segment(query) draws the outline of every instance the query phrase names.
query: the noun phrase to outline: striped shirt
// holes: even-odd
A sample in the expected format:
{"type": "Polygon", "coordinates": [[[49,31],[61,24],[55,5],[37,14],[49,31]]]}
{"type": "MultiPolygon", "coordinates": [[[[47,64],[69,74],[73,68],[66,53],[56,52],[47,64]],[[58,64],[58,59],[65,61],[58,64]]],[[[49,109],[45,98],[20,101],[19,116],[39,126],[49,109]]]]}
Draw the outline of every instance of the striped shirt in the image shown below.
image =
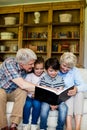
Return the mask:
{"type": "Polygon", "coordinates": [[[19,65],[16,61],[15,58],[7,58],[2,64],[0,68],[0,88],[6,89],[4,90],[8,93],[9,93],[15,90],[18,86],[14,83],[13,84],[12,79],[18,78],[21,77],[25,78],[26,77],[26,73],[23,69],[22,71],[19,65]]]}
{"type": "Polygon", "coordinates": [[[47,74],[45,74],[41,79],[40,84],[41,86],[45,86],[55,88],[64,87],[65,86],[64,83],[63,78],[57,75],[55,75],[57,76],[53,78],[51,77],[47,74]]]}

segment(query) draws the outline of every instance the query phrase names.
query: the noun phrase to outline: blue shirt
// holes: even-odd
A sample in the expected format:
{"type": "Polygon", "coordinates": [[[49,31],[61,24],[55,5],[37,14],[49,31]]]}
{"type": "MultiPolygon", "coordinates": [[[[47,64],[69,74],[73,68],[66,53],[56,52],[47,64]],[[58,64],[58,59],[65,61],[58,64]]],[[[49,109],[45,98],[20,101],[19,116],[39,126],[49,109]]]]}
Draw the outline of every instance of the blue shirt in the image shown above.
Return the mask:
{"type": "Polygon", "coordinates": [[[63,78],[65,83],[65,87],[69,87],[68,88],[74,85],[75,86],[77,87],[78,91],[85,91],[86,90],[87,92],[87,84],[85,84],[81,76],[79,69],[76,67],[74,67],[67,72],[68,73],[62,73],[60,70],[58,73],[59,76],[63,76],[61,77],[63,78]]]}
{"type": "Polygon", "coordinates": [[[21,77],[25,78],[27,73],[23,70],[22,71],[19,65],[16,61],[15,58],[9,58],[5,60],[2,64],[0,68],[0,88],[6,89],[4,90],[8,93],[9,93],[13,91],[18,87],[12,80],[13,79],[21,77]]]}

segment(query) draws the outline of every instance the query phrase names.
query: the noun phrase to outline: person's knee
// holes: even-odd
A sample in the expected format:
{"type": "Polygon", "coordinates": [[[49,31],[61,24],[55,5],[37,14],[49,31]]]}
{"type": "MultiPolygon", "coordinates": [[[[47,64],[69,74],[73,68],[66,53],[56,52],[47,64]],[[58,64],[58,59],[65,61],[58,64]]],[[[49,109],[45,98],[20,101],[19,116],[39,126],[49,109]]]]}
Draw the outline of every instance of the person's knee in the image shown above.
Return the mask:
{"type": "Polygon", "coordinates": [[[32,107],[32,103],[27,101],[26,100],[24,107],[24,109],[30,109],[32,107]]]}
{"type": "Polygon", "coordinates": [[[44,118],[48,116],[49,112],[49,109],[41,109],[41,114],[40,112],[41,117],[45,117],[44,118]]]}
{"type": "Polygon", "coordinates": [[[68,109],[67,105],[63,102],[59,105],[59,109],[62,111],[63,111],[67,112],[68,110],[68,109]]]}
{"type": "Polygon", "coordinates": [[[4,89],[0,89],[0,98],[1,100],[7,98],[7,96],[5,95],[7,95],[4,89]]]}
{"type": "Polygon", "coordinates": [[[35,108],[40,108],[41,107],[41,103],[39,101],[35,101],[33,105],[35,108]]]}
{"type": "Polygon", "coordinates": [[[41,108],[42,111],[48,111],[50,108],[49,104],[45,103],[42,103],[41,108]]]}

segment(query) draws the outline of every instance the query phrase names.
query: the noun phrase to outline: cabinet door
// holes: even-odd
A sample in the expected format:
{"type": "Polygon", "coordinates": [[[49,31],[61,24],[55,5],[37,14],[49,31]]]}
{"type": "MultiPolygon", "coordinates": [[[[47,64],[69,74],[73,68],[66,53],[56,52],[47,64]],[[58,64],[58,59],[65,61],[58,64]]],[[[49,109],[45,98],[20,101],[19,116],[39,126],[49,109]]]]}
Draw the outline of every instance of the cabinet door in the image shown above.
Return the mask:
{"type": "Polygon", "coordinates": [[[30,12],[24,12],[24,18],[23,33],[23,47],[25,48],[29,48],[36,52],[36,54],[39,56],[40,55],[44,57],[45,59],[47,56],[47,51],[48,35],[48,11],[35,11],[37,12],[32,11],[30,12]],[[34,15],[36,14],[34,13],[39,14],[39,21],[38,18],[34,18],[36,17],[38,17],[34,15]]]}
{"type": "Polygon", "coordinates": [[[67,52],[67,51],[72,52],[78,56],[76,57],[79,57],[80,41],[80,23],[81,25],[80,20],[80,9],[67,9],[69,10],[65,9],[67,10],[54,10],[53,13],[53,17],[52,32],[52,56],[56,56],[59,57],[62,53],[67,52]]]}
{"type": "Polygon", "coordinates": [[[15,56],[16,52],[18,49],[18,43],[19,29],[19,13],[6,13],[4,14],[0,14],[0,19],[1,17],[0,24],[0,54],[3,60],[8,57],[11,56],[15,56]]]}

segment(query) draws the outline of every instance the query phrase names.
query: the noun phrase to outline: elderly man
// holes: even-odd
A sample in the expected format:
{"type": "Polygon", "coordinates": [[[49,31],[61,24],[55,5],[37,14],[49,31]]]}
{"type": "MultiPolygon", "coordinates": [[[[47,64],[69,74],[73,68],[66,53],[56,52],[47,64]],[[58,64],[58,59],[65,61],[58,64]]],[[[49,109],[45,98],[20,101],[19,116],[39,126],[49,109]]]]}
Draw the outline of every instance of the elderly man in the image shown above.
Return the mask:
{"type": "Polygon", "coordinates": [[[36,54],[31,50],[26,48],[27,49],[19,49],[15,58],[7,58],[2,64],[0,68],[0,126],[1,130],[17,130],[17,127],[21,120],[22,116],[23,108],[25,101],[27,93],[27,91],[34,91],[35,89],[35,84],[30,83],[26,81],[25,80],[26,74],[29,72],[31,72],[33,67],[34,67],[34,63],[37,58],[36,54]],[[6,105],[7,101],[14,101],[14,104],[12,112],[10,119],[11,119],[11,125],[9,129],[8,127],[6,115],[6,105]]]}

